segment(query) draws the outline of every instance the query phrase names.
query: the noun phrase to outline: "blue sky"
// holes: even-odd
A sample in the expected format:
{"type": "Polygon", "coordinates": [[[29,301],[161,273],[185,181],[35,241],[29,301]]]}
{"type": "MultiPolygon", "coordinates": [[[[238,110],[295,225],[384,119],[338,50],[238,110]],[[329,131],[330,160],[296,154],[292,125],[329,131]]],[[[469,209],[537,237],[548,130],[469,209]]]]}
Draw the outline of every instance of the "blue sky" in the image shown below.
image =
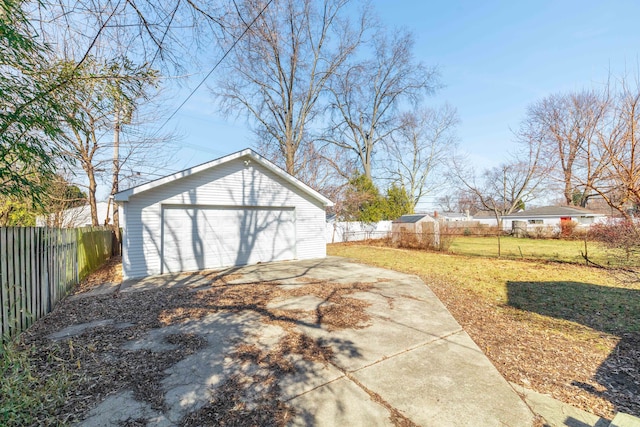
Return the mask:
{"type": "MultiPolygon", "coordinates": [[[[435,106],[447,102],[457,108],[461,121],[457,131],[461,150],[466,151],[479,168],[495,165],[504,159],[513,145],[512,129],[517,129],[525,114],[527,105],[553,93],[582,89],[603,83],[609,75],[634,74],[639,65],[640,33],[637,29],[640,6],[639,1],[570,1],[566,0],[508,1],[444,1],[374,0],[373,4],[384,24],[391,28],[402,27],[413,31],[416,37],[415,57],[426,64],[439,66],[443,88],[426,102],[435,106]]],[[[178,170],[251,146],[253,140],[243,120],[226,120],[218,115],[207,89],[203,86],[169,123],[168,127],[176,128],[182,135],[173,169],[178,170]]],[[[189,92],[185,88],[173,101],[177,106],[189,92]]],[[[198,83],[203,74],[196,74],[192,79],[191,88],[198,83]]]]}

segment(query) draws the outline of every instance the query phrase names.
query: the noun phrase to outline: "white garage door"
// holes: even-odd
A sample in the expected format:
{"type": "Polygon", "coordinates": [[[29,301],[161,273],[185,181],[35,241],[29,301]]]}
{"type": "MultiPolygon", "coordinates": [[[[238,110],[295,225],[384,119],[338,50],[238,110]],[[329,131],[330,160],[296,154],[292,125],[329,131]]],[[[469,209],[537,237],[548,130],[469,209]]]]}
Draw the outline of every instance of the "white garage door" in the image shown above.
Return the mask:
{"type": "Polygon", "coordinates": [[[162,245],[163,273],[169,272],[190,271],[281,260],[295,259],[295,226],[293,209],[194,207],[163,207],[163,240],[162,245]]]}

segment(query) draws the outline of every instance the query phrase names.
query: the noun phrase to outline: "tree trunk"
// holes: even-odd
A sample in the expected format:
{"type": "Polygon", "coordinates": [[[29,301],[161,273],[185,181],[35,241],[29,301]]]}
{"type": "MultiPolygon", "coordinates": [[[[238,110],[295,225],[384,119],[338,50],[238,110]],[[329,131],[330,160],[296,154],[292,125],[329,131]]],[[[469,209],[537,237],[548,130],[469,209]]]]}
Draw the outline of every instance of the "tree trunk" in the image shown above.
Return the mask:
{"type": "Polygon", "coordinates": [[[295,152],[293,146],[289,144],[286,145],[285,160],[285,171],[291,175],[295,176],[295,152]]]}
{"type": "Polygon", "coordinates": [[[572,206],[574,205],[573,194],[571,184],[569,181],[565,181],[565,185],[564,192],[565,199],[568,206],[572,206]]]}
{"type": "Polygon", "coordinates": [[[119,222],[119,215],[118,206],[115,201],[115,195],[118,191],[119,183],[119,144],[120,122],[120,112],[118,106],[115,111],[114,130],[114,142],[113,165],[113,176],[112,183],[111,198],[113,213],[113,226],[115,239],[115,243],[112,254],[117,256],[121,254],[121,238],[119,222]]]}
{"type": "Polygon", "coordinates": [[[361,156],[363,168],[363,172],[366,177],[370,180],[372,180],[372,153],[373,145],[371,141],[365,140],[364,143],[363,151],[361,156]]]}
{"type": "Polygon", "coordinates": [[[87,174],[89,182],[89,190],[88,192],[92,226],[99,226],[98,220],[96,200],[96,191],[97,185],[93,169],[88,169],[87,174]]]}

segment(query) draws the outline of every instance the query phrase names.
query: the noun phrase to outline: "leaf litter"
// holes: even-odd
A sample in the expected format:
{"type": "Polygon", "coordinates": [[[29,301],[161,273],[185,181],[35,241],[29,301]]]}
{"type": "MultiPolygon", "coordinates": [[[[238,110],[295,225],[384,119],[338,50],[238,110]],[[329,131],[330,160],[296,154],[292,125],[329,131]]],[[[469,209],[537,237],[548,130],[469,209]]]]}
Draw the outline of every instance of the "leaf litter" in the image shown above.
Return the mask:
{"type": "MultiPolygon", "coordinates": [[[[276,345],[267,348],[239,341],[229,355],[238,367],[222,384],[212,389],[208,404],[186,415],[180,424],[186,426],[214,425],[227,426],[284,426],[295,416],[295,410],[281,398],[279,379],[296,372],[295,360],[330,364],[334,353],[331,347],[300,332],[295,325],[300,322],[321,326],[329,330],[366,327],[371,323],[366,309],[370,304],[350,295],[373,288],[373,283],[344,284],[302,278],[296,286],[282,286],[277,282],[233,283],[242,278],[241,274],[224,275],[202,272],[203,277],[212,280],[210,286],[194,290],[186,288],[158,289],[65,299],[55,309],[21,336],[20,345],[34,350],[32,361],[34,372],[44,378],[57,370],[63,369],[71,373],[74,384],[65,401],[50,417],[58,423],[75,423],[86,417],[90,410],[108,397],[120,391],[131,390],[137,400],[148,403],[153,410],[167,410],[162,382],[167,369],[206,346],[206,340],[196,334],[181,333],[164,337],[172,349],[164,351],[130,350],[123,348],[126,343],[142,338],[150,330],[203,318],[211,313],[251,311],[260,315],[262,323],[279,327],[285,332],[276,345]],[[269,309],[269,304],[280,299],[310,295],[323,299],[316,311],[269,309]],[[86,323],[101,319],[112,319],[112,323],[92,328],[63,340],[50,340],[49,335],[71,325],[86,323]]],[[[110,262],[76,289],[76,293],[84,293],[105,282],[114,282],[121,278],[118,262],[110,262]]],[[[409,426],[414,424],[393,412],[390,417],[395,425],[409,426]]],[[[122,426],[142,426],[147,424],[142,417],[123,421],[122,426]]]]}

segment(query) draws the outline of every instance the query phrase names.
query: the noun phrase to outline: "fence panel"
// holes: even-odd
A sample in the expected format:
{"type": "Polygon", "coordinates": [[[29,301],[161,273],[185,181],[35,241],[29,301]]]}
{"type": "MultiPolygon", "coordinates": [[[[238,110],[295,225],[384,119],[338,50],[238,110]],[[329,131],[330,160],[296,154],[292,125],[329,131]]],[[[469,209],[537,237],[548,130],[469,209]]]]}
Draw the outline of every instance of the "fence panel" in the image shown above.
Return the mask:
{"type": "Polygon", "coordinates": [[[77,265],[79,280],[83,280],[89,273],[101,265],[113,252],[112,241],[113,243],[113,232],[111,229],[99,228],[86,227],[77,229],[78,251],[78,261],[77,265]]]}
{"type": "Polygon", "coordinates": [[[73,287],[110,257],[112,252],[112,230],[104,227],[73,229],[60,229],[32,227],[0,227],[0,335],[3,341],[16,336],[30,326],[34,321],[51,311],[57,302],[65,296],[73,287]]]}
{"type": "Polygon", "coordinates": [[[391,231],[392,225],[392,221],[382,221],[375,223],[369,223],[355,221],[351,222],[335,222],[327,223],[326,228],[326,239],[327,243],[331,243],[353,241],[360,241],[370,239],[380,239],[388,236],[391,231]]]}

